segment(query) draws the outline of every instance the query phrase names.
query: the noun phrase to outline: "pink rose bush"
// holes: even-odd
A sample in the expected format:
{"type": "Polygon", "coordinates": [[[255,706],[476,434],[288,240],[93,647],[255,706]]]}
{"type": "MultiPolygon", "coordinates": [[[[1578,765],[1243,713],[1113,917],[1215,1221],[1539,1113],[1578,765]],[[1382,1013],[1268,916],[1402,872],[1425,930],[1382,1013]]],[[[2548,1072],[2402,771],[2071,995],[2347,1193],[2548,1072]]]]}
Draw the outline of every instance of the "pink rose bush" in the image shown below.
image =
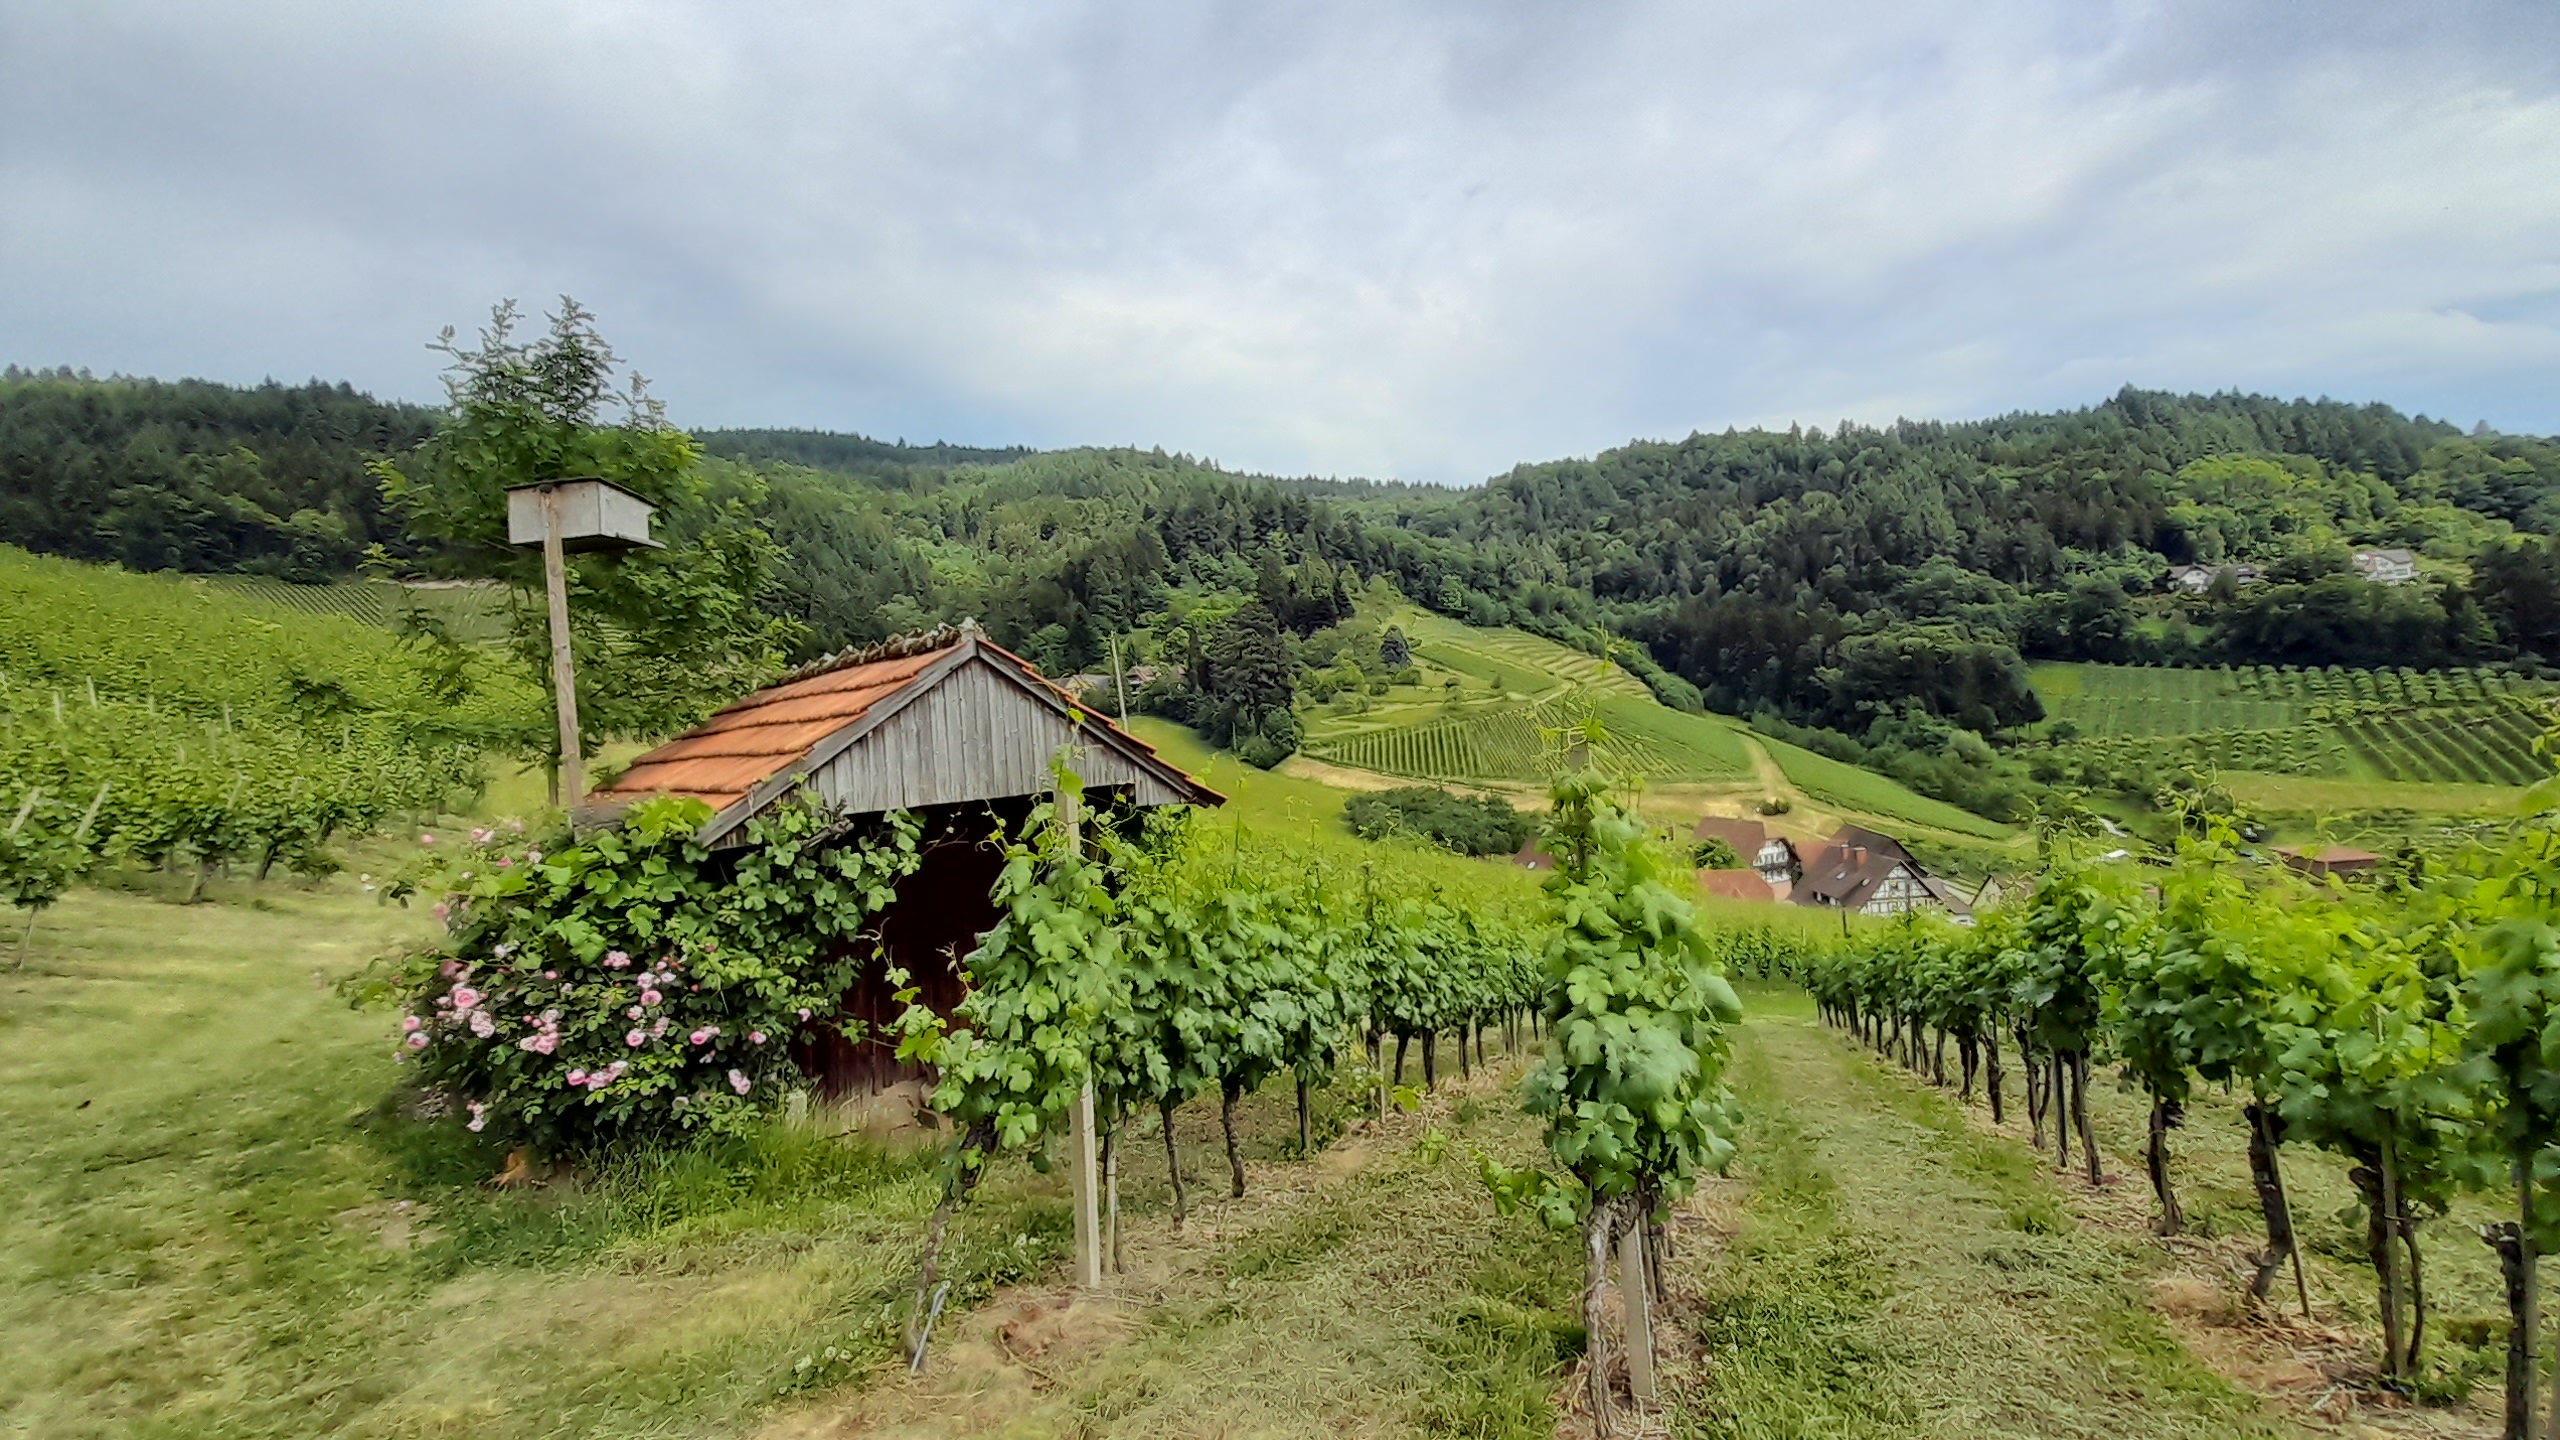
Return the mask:
{"type": "Polygon", "coordinates": [[[401,1005],[395,1054],[466,1109],[470,1131],[556,1155],[739,1123],[800,1083],[790,1043],[824,1033],[871,947],[867,931],[917,861],[917,824],[901,813],[854,833],[815,809],[786,807],[750,823],[747,847],[711,854],[692,839],[709,810],[698,802],[667,797],[634,806],[620,826],[573,843],[555,835],[530,848],[522,832],[490,827],[448,837],[402,893],[433,894],[448,935],[441,947],[382,962],[373,991],[401,1005]]]}

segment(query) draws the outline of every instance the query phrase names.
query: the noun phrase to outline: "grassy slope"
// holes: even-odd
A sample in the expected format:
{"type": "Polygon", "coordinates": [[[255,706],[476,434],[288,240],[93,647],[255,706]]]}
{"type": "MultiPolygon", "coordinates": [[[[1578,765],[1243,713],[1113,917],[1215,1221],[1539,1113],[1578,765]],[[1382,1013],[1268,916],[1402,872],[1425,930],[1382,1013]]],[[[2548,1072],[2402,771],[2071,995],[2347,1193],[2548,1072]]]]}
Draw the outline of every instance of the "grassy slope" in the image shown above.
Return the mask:
{"type": "Polygon", "coordinates": [[[1791,782],[1808,795],[1857,816],[1867,816],[1912,823],[1981,840],[2004,841],[2016,833],[2009,828],[1952,805],[1913,792],[1886,777],[1770,738],[1761,740],[1791,782]]]}
{"type": "MultiPolygon", "coordinates": [[[[1414,640],[1427,677],[1421,691],[1394,690],[1367,713],[1318,712],[1309,723],[1308,748],[1321,761],[1327,741],[1358,733],[1481,720],[1534,699],[1562,697],[1576,685],[1591,686],[1604,728],[1627,745],[1641,767],[1656,771],[1653,810],[1701,808],[1741,813],[1765,793],[1802,800],[1844,819],[1890,830],[1922,826],[1959,845],[2005,844],[2016,838],[2013,829],[1916,793],[1887,777],[1758,736],[1730,717],[1680,713],[1656,702],[1634,676],[1546,639],[1515,630],[1478,630],[1427,612],[1402,610],[1394,618],[1414,640]],[[1498,690],[1465,690],[1454,710],[1440,699],[1439,682],[1448,673],[1498,690]],[[1762,775],[1756,756],[1773,756],[1775,776],[1762,775]]],[[[1503,786],[1515,801],[1534,801],[1540,783],[1529,768],[1503,786]]]]}

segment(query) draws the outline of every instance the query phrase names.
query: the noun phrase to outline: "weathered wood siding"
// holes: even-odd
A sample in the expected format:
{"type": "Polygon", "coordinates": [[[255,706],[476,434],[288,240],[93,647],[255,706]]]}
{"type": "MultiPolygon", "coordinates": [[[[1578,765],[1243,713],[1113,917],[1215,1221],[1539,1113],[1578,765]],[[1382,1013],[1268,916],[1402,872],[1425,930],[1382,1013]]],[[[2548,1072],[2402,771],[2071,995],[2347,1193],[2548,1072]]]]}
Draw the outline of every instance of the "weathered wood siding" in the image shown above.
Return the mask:
{"type": "Polygon", "coordinates": [[[1074,746],[1070,762],[1090,788],[1132,787],[1138,805],[1176,804],[1182,799],[1161,778],[1146,772],[976,657],[912,700],[810,776],[811,788],[829,807],[855,814],[1038,794],[1051,789],[1050,760],[1062,746],[1074,746]]]}

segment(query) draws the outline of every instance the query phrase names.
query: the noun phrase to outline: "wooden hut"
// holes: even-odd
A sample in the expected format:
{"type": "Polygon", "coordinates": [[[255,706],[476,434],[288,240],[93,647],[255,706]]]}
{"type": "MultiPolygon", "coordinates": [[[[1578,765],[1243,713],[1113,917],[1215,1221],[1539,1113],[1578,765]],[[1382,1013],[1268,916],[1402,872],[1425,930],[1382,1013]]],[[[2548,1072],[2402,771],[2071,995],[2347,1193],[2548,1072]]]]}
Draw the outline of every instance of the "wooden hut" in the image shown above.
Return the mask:
{"type": "Polygon", "coordinates": [[[824,657],[724,709],[691,731],[636,759],[616,780],[592,793],[576,812],[581,827],[608,824],[633,802],[663,793],[697,797],[715,810],[698,837],[713,849],[743,847],[748,819],[799,794],[852,821],[910,810],[923,822],[922,863],[880,919],[880,948],[843,999],[842,1014],[869,1033],[852,1042],[832,1033],[806,1046],[800,1060],[829,1095],[880,1089],[911,1075],[876,1032],[899,1012],[884,973],[891,964],[907,969],[927,1002],[946,1012],[962,997],[958,961],[998,919],[990,894],[1003,860],[992,840],[999,824],[1015,823],[1053,786],[1051,763],[1063,748],[1095,807],[1223,804],[1223,798],[1159,757],[1152,748],[1077,701],[969,623],[824,657]]]}

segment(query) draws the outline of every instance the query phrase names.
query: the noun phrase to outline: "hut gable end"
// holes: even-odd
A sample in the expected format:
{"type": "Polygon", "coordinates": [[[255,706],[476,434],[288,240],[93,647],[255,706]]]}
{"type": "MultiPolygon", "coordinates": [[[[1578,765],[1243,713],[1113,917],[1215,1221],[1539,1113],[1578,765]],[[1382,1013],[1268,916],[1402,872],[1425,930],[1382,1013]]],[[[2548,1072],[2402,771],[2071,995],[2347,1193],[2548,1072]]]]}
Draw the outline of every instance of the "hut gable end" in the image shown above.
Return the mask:
{"type": "Polygon", "coordinates": [[[1157,774],[1103,743],[1092,721],[1079,725],[1056,706],[1042,702],[982,656],[973,656],[928,687],[920,687],[831,757],[809,768],[808,782],[828,808],[855,814],[1045,793],[1051,787],[1050,762],[1062,747],[1072,747],[1071,763],[1090,788],[1132,788],[1136,802],[1150,807],[1189,799],[1157,774]]]}

